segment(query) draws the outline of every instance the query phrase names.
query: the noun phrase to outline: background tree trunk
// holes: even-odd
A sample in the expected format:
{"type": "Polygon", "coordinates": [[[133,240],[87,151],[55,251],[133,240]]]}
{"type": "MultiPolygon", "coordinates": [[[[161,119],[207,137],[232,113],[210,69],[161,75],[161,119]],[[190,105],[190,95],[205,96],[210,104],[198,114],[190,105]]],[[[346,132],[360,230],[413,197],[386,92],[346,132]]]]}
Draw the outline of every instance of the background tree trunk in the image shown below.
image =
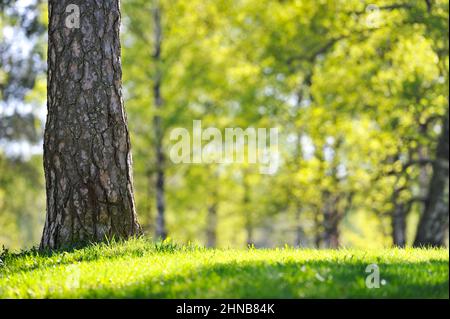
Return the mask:
{"type": "Polygon", "coordinates": [[[443,246],[445,243],[445,236],[449,223],[449,205],[448,201],[449,183],[449,114],[447,110],[438,144],[436,151],[436,158],[433,164],[433,172],[429,186],[428,195],[425,204],[425,209],[420,221],[415,241],[413,246],[443,246]]]}
{"type": "Polygon", "coordinates": [[[406,243],[406,218],[409,211],[406,204],[401,201],[401,192],[405,191],[405,187],[398,187],[397,185],[400,179],[400,176],[397,176],[396,182],[391,199],[393,206],[392,212],[390,213],[391,219],[392,237],[393,245],[397,247],[405,247],[406,243]]]}
{"type": "Polygon", "coordinates": [[[301,216],[302,210],[301,206],[300,201],[297,200],[297,202],[295,214],[295,221],[296,225],[295,230],[295,242],[294,246],[297,247],[302,247],[302,243],[304,238],[304,231],[302,225],[301,216]]]}
{"type": "MultiPolygon", "coordinates": [[[[207,247],[214,248],[217,246],[217,208],[218,204],[215,198],[213,198],[213,202],[209,205],[208,209],[207,222],[207,247]]],[[[214,193],[213,196],[215,196],[214,193]]]]}
{"type": "Polygon", "coordinates": [[[251,199],[250,190],[250,186],[248,180],[248,172],[246,171],[244,172],[243,181],[243,208],[245,219],[246,241],[247,247],[253,246],[254,244],[254,236],[253,231],[254,233],[253,217],[252,208],[250,207],[251,199]]]}
{"type": "Polygon", "coordinates": [[[207,247],[213,248],[217,247],[218,221],[218,212],[220,200],[220,196],[219,192],[220,188],[220,175],[216,167],[208,166],[208,171],[210,172],[211,182],[210,188],[207,205],[206,228],[206,243],[207,247]]]}
{"type": "Polygon", "coordinates": [[[395,202],[394,205],[394,210],[392,214],[392,237],[394,246],[399,247],[405,247],[406,243],[406,214],[407,212],[405,208],[404,204],[395,202]]]}
{"type": "Polygon", "coordinates": [[[316,207],[314,207],[314,245],[318,250],[321,246],[323,238],[323,232],[322,227],[323,229],[323,224],[321,220],[321,216],[322,216],[320,208],[316,207]]]}
{"type": "Polygon", "coordinates": [[[340,239],[338,216],[337,210],[333,209],[326,209],[324,213],[324,229],[323,242],[325,247],[335,249],[339,247],[340,239]]]}
{"type": "Polygon", "coordinates": [[[161,83],[162,79],[161,68],[161,55],[162,37],[161,12],[156,0],[153,10],[154,36],[154,56],[153,56],[156,66],[156,73],[155,73],[153,86],[154,102],[156,113],[153,120],[154,122],[155,147],[156,159],[156,202],[157,209],[156,232],[156,238],[166,239],[167,235],[165,220],[165,157],[163,147],[163,125],[161,116],[159,113],[163,105],[163,101],[161,93],[161,83]]]}
{"type": "Polygon", "coordinates": [[[49,0],[48,87],[48,112],[44,140],[44,163],[47,197],[47,216],[40,248],[58,248],[114,238],[126,238],[140,233],[140,227],[137,220],[133,195],[130,143],[121,90],[122,76],[119,32],[120,28],[120,15],[119,0],[102,1],[86,0],[49,0]],[[66,17],[71,14],[65,12],[68,4],[75,4],[79,7],[81,16],[80,28],[67,28],[66,17]]]}

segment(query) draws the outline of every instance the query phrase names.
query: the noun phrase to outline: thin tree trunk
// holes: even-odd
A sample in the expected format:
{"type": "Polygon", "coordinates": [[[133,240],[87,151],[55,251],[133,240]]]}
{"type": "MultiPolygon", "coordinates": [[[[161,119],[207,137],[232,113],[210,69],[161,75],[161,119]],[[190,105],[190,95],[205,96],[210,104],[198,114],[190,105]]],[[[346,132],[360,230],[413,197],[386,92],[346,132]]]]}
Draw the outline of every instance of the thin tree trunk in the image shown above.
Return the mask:
{"type": "Polygon", "coordinates": [[[246,224],[246,228],[247,238],[247,247],[250,247],[254,245],[253,232],[253,226],[251,221],[248,217],[246,224]]]}
{"type": "Polygon", "coordinates": [[[393,245],[397,247],[405,247],[406,243],[406,218],[408,210],[404,203],[400,202],[400,196],[402,192],[406,188],[402,187],[398,187],[397,184],[400,180],[400,176],[397,176],[396,184],[391,198],[394,207],[391,213],[391,221],[392,235],[393,245]]]}
{"type": "Polygon", "coordinates": [[[420,220],[414,246],[443,246],[445,243],[445,236],[449,223],[449,206],[448,202],[449,180],[449,114],[447,110],[442,129],[442,132],[439,139],[436,151],[436,158],[433,164],[433,172],[429,186],[428,195],[425,205],[424,212],[420,220]]]}
{"type": "Polygon", "coordinates": [[[121,90],[122,76],[119,32],[120,28],[120,15],[119,0],[103,1],[85,0],[81,1],[67,0],[49,0],[48,87],[48,113],[44,139],[44,163],[47,197],[47,215],[40,248],[58,248],[115,238],[126,238],[140,233],[140,227],[137,220],[133,195],[132,166],[129,137],[121,90]],[[80,28],[68,28],[66,22],[66,8],[73,3],[78,5],[81,15],[80,28]]]}
{"type": "Polygon", "coordinates": [[[332,248],[334,249],[339,247],[339,240],[340,236],[339,229],[339,222],[338,211],[333,207],[326,207],[324,211],[324,231],[323,242],[326,248],[332,248]]]}
{"type": "Polygon", "coordinates": [[[314,243],[316,248],[319,249],[321,246],[323,237],[322,228],[323,224],[320,219],[321,214],[322,216],[320,209],[316,207],[314,214],[314,243]]]}
{"type": "MultiPolygon", "coordinates": [[[[430,178],[429,169],[428,165],[420,165],[419,171],[418,182],[420,192],[420,196],[425,198],[427,195],[429,182],[430,178]]],[[[418,158],[420,163],[426,163],[430,156],[427,148],[423,145],[419,145],[417,149],[418,158]]],[[[419,130],[421,136],[426,136],[427,132],[428,124],[421,124],[419,130]]]]}
{"type": "Polygon", "coordinates": [[[350,211],[353,204],[354,192],[348,194],[342,195],[325,196],[325,198],[329,198],[325,206],[324,211],[324,232],[323,241],[326,248],[331,248],[335,249],[340,247],[340,227],[342,220],[346,214],[350,211]],[[346,201],[345,202],[342,208],[340,205],[342,201],[346,201]]]}
{"type": "Polygon", "coordinates": [[[218,205],[217,201],[216,196],[214,193],[212,196],[212,202],[208,208],[207,223],[207,247],[213,248],[217,246],[217,211],[218,205]]]}
{"type": "Polygon", "coordinates": [[[154,117],[155,153],[156,151],[156,202],[157,210],[156,233],[156,237],[162,239],[166,239],[167,233],[165,219],[165,156],[163,148],[163,125],[160,113],[164,103],[161,93],[161,83],[162,79],[161,68],[161,55],[162,37],[161,12],[157,2],[153,10],[154,34],[154,56],[153,56],[156,66],[156,73],[154,79],[153,89],[154,97],[154,104],[156,109],[156,113],[154,117]]]}
{"type": "Polygon", "coordinates": [[[392,215],[392,237],[394,246],[399,247],[405,247],[406,243],[406,213],[405,206],[400,203],[394,203],[395,207],[394,206],[394,211],[392,215]]]}
{"type": "Polygon", "coordinates": [[[245,217],[245,227],[247,240],[247,245],[248,247],[254,245],[253,230],[253,215],[250,206],[250,186],[247,181],[247,173],[244,173],[244,179],[243,186],[244,190],[243,201],[243,206],[245,217]]]}
{"type": "Polygon", "coordinates": [[[338,248],[340,243],[340,229],[339,229],[342,216],[338,206],[341,200],[342,196],[339,191],[340,180],[337,172],[340,161],[338,155],[339,150],[343,142],[342,137],[338,137],[334,146],[328,146],[334,148],[334,154],[331,166],[331,177],[333,181],[333,187],[323,192],[324,211],[323,215],[324,231],[323,241],[326,248],[338,248]]]}
{"type": "Polygon", "coordinates": [[[295,242],[295,247],[300,247],[303,245],[302,244],[304,233],[301,221],[301,205],[298,200],[297,202],[295,216],[296,227],[295,228],[295,237],[296,235],[295,242]]]}
{"type": "MultiPolygon", "coordinates": [[[[155,175],[153,171],[149,169],[149,170],[146,171],[146,178],[147,182],[146,189],[147,189],[145,211],[146,209],[146,219],[150,221],[151,222],[148,222],[143,230],[147,233],[151,233],[154,234],[155,230],[155,225],[156,219],[153,212],[155,193],[155,183],[154,181],[155,175]]],[[[153,163],[150,164],[153,166],[153,163]]]]}
{"type": "MultiPolygon", "coordinates": [[[[296,196],[293,191],[290,191],[291,196],[294,200],[295,206],[295,225],[296,223],[295,230],[295,242],[294,247],[301,247],[304,233],[301,221],[302,204],[301,199],[296,196]]],[[[295,152],[295,166],[294,164],[295,171],[299,171],[301,164],[302,152],[301,145],[301,141],[303,129],[300,129],[297,135],[296,147],[295,152]]],[[[305,94],[304,89],[299,93],[297,105],[300,108],[304,98],[305,94]]]]}

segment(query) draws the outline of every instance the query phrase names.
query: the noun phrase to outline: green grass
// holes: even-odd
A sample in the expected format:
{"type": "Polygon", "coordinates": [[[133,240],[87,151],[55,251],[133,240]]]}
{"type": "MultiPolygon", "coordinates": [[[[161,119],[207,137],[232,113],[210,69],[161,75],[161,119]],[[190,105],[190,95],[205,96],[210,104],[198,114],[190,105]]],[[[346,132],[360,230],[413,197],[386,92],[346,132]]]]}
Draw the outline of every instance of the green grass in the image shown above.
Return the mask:
{"type": "Polygon", "coordinates": [[[189,246],[179,246],[169,243],[156,244],[144,239],[136,239],[124,243],[100,244],[69,252],[42,253],[31,251],[15,254],[4,252],[0,258],[0,298],[361,298],[449,298],[449,250],[427,249],[393,249],[370,251],[347,249],[337,250],[307,250],[290,248],[270,250],[249,249],[245,250],[213,250],[189,246]],[[377,289],[368,289],[365,285],[367,264],[378,264],[384,285],[377,289]]]}

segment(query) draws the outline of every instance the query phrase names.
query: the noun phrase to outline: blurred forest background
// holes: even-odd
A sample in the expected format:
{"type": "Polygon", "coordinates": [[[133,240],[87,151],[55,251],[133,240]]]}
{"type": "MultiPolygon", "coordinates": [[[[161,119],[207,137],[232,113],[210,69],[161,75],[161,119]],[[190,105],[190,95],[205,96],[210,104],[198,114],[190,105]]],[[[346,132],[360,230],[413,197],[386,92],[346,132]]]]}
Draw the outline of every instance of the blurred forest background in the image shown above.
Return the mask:
{"type": "MultiPolygon", "coordinates": [[[[135,192],[140,222],[149,236],[169,236],[177,241],[220,247],[272,246],[331,247],[347,246],[371,248],[412,245],[425,204],[430,200],[434,162],[448,127],[448,20],[449,0],[374,1],[354,0],[123,0],[122,7],[123,84],[133,151],[135,192]],[[261,175],[257,165],[237,164],[173,164],[168,157],[170,129],[177,127],[192,128],[192,120],[203,120],[203,127],[280,127],[280,159],[277,171],[271,175],[261,175]]],[[[41,0],[0,0],[0,244],[12,248],[24,248],[39,244],[45,216],[45,189],[42,159],[42,137],[46,114],[46,75],[47,3],[41,0]]],[[[446,187],[442,190],[448,198],[448,166],[447,162],[446,187]]],[[[447,235],[448,239],[448,205],[447,201],[447,235]]],[[[448,160],[448,134],[446,140],[448,160]]]]}

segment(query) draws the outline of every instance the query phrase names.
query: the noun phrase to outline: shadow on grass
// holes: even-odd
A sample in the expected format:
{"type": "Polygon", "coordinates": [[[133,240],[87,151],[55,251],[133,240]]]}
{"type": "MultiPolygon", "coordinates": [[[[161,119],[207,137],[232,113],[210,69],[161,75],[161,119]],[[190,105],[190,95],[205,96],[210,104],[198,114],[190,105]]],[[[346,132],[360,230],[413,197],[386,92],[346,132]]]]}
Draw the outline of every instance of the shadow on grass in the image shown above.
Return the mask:
{"type": "Polygon", "coordinates": [[[384,283],[379,289],[370,289],[366,287],[365,281],[368,274],[365,270],[367,265],[359,261],[340,263],[329,261],[291,262],[279,263],[254,262],[217,264],[195,268],[188,273],[153,277],[145,277],[142,281],[131,283],[124,287],[104,287],[100,289],[95,289],[79,291],[77,297],[90,298],[246,298],[449,298],[448,263],[439,259],[428,262],[379,264],[380,276],[384,283]]]}
{"type": "MultiPolygon", "coordinates": [[[[21,272],[25,273],[40,269],[58,266],[70,265],[76,262],[87,262],[96,261],[100,259],[107,260],[112,260],[123,257],[144,257],[145,255],[163,253],[168,254],[182,251],[189,252],[206,250],[206,248],[192,245],[179,245],[174,243],[161,241],[144,241],[136,245],[120,245],[123,241],[116,240],[112,242],[82,244],[68,248],[56,250],[42,250],[35,248],[17,253],[12,253],[6,250],[0,253],[0,259],[5,266],[9,267],[9,265],[15,262],[11,270],[13,272],[21,272]],[[21,260],[30,257],[36,259],[36,263],[20,263],[21,260]]],[[[2,267],[0,267],[0,274],[2,271],[2,267]]]]}

